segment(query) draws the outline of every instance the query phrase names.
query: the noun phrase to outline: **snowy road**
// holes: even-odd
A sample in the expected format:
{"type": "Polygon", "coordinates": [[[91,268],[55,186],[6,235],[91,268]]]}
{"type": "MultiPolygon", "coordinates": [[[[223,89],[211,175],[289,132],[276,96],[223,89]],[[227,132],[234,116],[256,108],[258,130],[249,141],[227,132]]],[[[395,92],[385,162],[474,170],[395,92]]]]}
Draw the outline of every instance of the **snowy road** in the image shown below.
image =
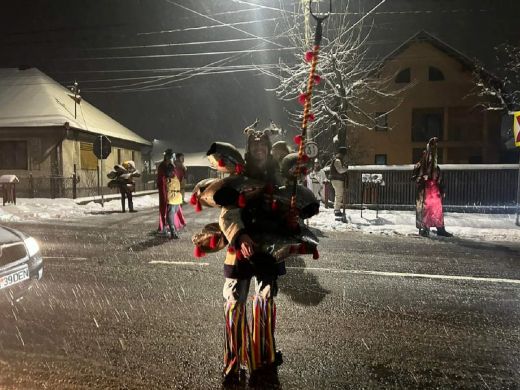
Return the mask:
{"type": "MultiPolygon", "coordinates": [[[[389,236],[347,231],[321,233],[320,259],[298,258],[288,262],[288,275],[280,280],[280,295],[278,299],[277,345],[284,353],[284,363],[279,372],[280,389],[317,388],[514,388],[520,385],[520,244],[513,242],[485,242],[468,239],[426,239],[410,236],[389,236]]],[[[160,388],[219,388],[222,351],[222,254],[213,254],[199,260],[193,259],[190,235],[203,224],[214,221],[215,212],[210,210],[194,220],[192,211],[187,209],[188,229],[179,240],[168,240],[151,234],[156,226],[156,212],[143,210],[135,214],[102,213],[75,221],[20,223],[9,224],[33,235],[42,242],[45,265],[44,279],[27,293],[21,301],[11,304],[4,295],[0,295],[0,388],[115,388],[143,389],[160,388]]]]}

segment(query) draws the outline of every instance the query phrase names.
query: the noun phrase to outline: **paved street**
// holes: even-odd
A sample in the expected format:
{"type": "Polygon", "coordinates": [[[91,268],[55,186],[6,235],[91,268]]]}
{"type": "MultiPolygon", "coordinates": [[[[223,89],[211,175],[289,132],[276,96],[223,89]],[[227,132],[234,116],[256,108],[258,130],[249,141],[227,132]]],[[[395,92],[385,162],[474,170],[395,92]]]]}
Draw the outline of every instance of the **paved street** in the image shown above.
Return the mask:
{"type": "MultiPolygon", "coordinates": [[[[284,363],[279,370],[279,389],[404,388],[520,388],[520,243],[488,243],[464,240],[346,233],[317,232],[320,237],[320,259],[298,258],[288,261],[288,274],[280,280],[280,294],[278,298],[277,347],[284,352],[284,363]]],[[[216,218],[216,210],[207,210],[196,216],[188,205],[185,209],[189,226],[178,241],[152,235],[156,227],[156,210],[142,210],[134,214],[107,213],[72,222],[9,224],[32,235],[41,241],[45,264],[44,277],[17,302],[12,303],[4,294],[0,294],[0,388],[15,389],[139,389],[174,388],[205,389],[220,388],[223,347],[222,253],[211,254],[201,259],[193,259],[191,234],[216,218]]]]}

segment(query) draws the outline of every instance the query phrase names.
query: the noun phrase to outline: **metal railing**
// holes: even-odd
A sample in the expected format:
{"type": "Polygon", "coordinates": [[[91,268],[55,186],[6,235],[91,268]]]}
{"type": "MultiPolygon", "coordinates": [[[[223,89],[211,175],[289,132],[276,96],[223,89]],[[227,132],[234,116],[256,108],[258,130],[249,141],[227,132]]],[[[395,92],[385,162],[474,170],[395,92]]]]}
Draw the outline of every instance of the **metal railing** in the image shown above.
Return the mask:
{"type": "MultiPolygon", "coordinates": [[[[473,165],[465,164],[445,164],[440,166],[444,179],[446,194],[443,202],[445,207],[454,210],[458,208],[474,208],[478,209],[493,208],[508,208],[516,206],[516,196],[519,165],[513,164],[477,164],[473,165]]],[[[347,202],[351,207],[378,203],[379,208],[414,208],[416,196],[416,184],[411,180],[413,165],[388,166],[368,165],[366,166],[351,166],[348,171],[347,202]],[[376,189],[374,184],[363,184],[361,178],[364,173],[378,173],[383,175],[384,185],[376,189]]]]}
{"type": "MultiPolygon", "coordinates": [[[[79,181],[73,175],[69,177],[59,176],[34,176],[30,174],[26,176],[18,176],[19,182],[16,186],[16,191],[17,197],[28,198],[77,198],[101,195],[101,188],[97,186],[97,182],[79,181]]],[[[142,191],[155,189],[155,176],[145,175],[135,179],[135,191],[142,191]]],[[[108,180],[104,180],[103,193],[104,195],[120,193],[117,188],[109,188],[105,186],[108,180]]]]}

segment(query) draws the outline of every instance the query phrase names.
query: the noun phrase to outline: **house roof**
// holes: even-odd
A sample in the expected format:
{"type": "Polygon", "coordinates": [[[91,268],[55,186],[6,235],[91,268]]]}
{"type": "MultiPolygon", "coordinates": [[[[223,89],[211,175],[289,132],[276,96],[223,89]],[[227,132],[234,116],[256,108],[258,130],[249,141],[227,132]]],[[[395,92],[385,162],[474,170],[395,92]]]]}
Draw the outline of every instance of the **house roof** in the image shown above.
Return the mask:
{"type": "Polygon", "coordinates": [[[133,132],[83,99],[75,107],[74,94],[69,90],[36,68],[21,70],[14,68],[0,69],[0,127],[45,127],[64,126],[68,122],[69,127],[97,134],[102,134],[112,138],[130,141],[145,145],[152,145],[149,141],[133,132]]]}
{"type": "Polygon", "coordinates": [[[400,54],[415,42],[428,42],[438,49],[462,63],[466,68],[474,70],[477,66],[477,62],[433,35],[425,31],[419,31],[386,56],[381,62],[384,63],[400,54]]]}

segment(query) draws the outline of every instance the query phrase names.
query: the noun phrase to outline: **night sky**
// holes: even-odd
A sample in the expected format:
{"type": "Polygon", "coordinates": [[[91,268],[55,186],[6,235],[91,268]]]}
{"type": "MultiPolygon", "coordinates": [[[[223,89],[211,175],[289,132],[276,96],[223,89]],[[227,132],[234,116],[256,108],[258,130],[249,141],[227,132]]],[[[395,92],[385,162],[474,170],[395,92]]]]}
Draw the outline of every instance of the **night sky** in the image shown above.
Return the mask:
{"type": "MultiPolygon", "coordinates": [[[[284,28],[280,16],[280,3],[289,8],[293,1],[257,0],[101,0],[96,1],[54,0],[11,1],[2,7],[0,30],[0,67],[37,67],[62,84],[69,85],[78,80],[83,98],[145,138],[169,140],[175,150],[190,152],[205,150],[213,140],[223,140],[243,146],[242,129],[258,117],[264,126],[272,119],[284,126],[288,123],[284,108],[266,88],[272,87],[275,81],[252,71],[252,65],[274,64],[291,54],[286,43],[275,35],[284,28]],[[270,43],[257,38],[264,37],[270,43]]],[[[506,42],[520,46],[520,32],[516,20],[520,12],[520,1],[388,0],[372,14],[373,29],[369,40],[370,54],[374,59],[381,58],[419,30],[426,30],[470,57],[479,58],[491,72],[496,68],[494,46],[506,42]]],[[[351,0],[352,21],[356,20],[381,1],[351,0]]],[[[340,1],[333,1],[336,11],[340,1]]],[[[325,29],[325,35],[334,33],[325,29]]]]}

